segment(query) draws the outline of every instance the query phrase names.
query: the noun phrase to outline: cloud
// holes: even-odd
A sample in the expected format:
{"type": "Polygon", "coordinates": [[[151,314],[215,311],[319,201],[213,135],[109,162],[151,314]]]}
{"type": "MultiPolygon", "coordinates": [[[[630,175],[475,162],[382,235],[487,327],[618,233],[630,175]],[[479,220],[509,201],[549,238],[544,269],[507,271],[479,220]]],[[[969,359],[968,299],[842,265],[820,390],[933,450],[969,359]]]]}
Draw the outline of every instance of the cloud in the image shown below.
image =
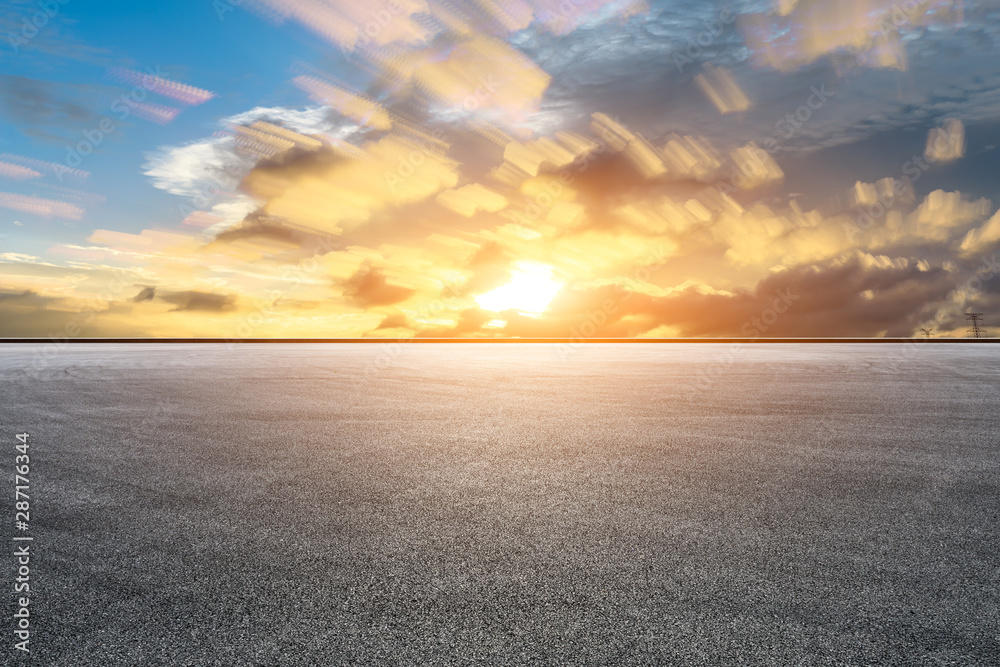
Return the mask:
{"type": "Polygon", "coordinates": [[[936,190],[929,193],[922,203],[906,217],[906,226],[907,234],[922,241],[934,241],[943,242],[949,240],[956,231],[986,217],[991,209],[991,202],[985,198],[969,201],[959,192],[948,192],[941,190],[936,190]]]}
{"type": "Polygon", "coordinates": [[[147,323],[129,319],[127,310],[105,302],[82,307],[73,299],[45,296],[31,290],[15,291],[0,285],[0,338],[54,338],[59,340],[76,337],[95,337],[140,336],[146,331],[147,323]]]}
{"type": "Polygon", "coordinates": [[[147,90],[188,106],[193,106],[201,104],[215,97],[215,93],[157,76],[149,72],[141,72],[118,67],[109,69],[109,76],[115,80],[128,85],[141,86],[147,90]]]}
{"type": "Polygon", "coordinates": [[[116,251],[146,256],[154,255],[158,253],[175,252],[181,255],[195,250],[198,246],[198,242],[192,235],[171,230],[160,230],[148,229],[135,234],[110,230],[96,229],[87,239],[92,242],[116,251]]]}
{"type": "Polygon", "coordinates": [[[175,305],[171,312],[192,311],[222,312],[233,310],[236,305],[236,298],[232,295],[192,290],[162,294],[157,297],[175,305]]]}
{"type": "Polygon", "coordinates": [[[919,324],[933,316],[936,304],[941,302],[954,287],[954,277],[942,269],[925,269],[906,259],[896,260],[857,253],[844,259],[794,268],[776,273],[762,280],[753,291],[729,295],[686,293],[666,298],[650,305],[655,315],[650,324],[667,324],[677,327],[684,336],[850,337],[912,336],[919,324]]]}
{"type": "Polygon", "coordinates": [[[385,275],[381,271],[366,264],[346,281],[344,285],[344,294],[352,304],[365,308],[369,307],[388,306],[402,302],[414,295],[414,290],[403,286],[390,284],[385,275]]]}
{"type": "Polygon", "coordinates": [[[60,310],[50,310],[49,306],[60,306],[60,300],[44,297],[31,290],[14,291],[0,287],[0,337],[38,337],[48,335],[62,328],[71,318],[73,314],[60,310]]]}
{"type": "Polygon", "coordinates": [[[23,180],[42,177],[41,173],[32,169],[20,165],[12,164],[0,161],[0,176],[17,180],[23,180]]]}
{"type": "Polygon", "coordinates": [[[387,46],[393,44],[401,45],[420,44],[431,38],[435,32],[428,29],[425,17],[416,16],[427,11],[426,3],[410,0],[402,0],[376,7],[370,3],[353,0],[332,0],[326,4],[311,2],[307,0],[250,0],[246,5],[277,24],[291,18],[316,35],[343,51],[352,51],[358,48],[387,46]]]}
{"type": "Polygon", "coordinates": [[[906,69],[907,63],[902,35],[926,25],[945,24],[959,21],[960,10],[952,0],[924,0],[902,3],[895,0],[847,0],[833,4],[822,0],[801,0],[795,3],[784,3],[779,13],[763,12],[742,17],[741,24],[745,37],[754,49],[754,56],[758,63],[786,72],[806,65],[824,56],[843,54],[851,56],[854,64],[867,67],[906,69]]]}
{"type": "Polygon", "coordinates": [[[313,255],[312,249],[319,243],[315,236],[284,226],[280,221],[265,215],[254,214],[246,216],[240,225],[227,225],[206,247],[207,250],[220,249],[224,252],[238,252],[247,260],[266,257],[288,256],[290,259],[313,255]]]}
{"type": "Polygon", "coordinates": [[[300,134],[303,139],[316,136],[338,139],[349,134],[353,127],[332,119],[328,108],[316,107],[301,110],[276,107],[257,107],[248,111],[221,119],[218,125],[228,133],[180,146],[164,146],[147,154],[143,172],[156,187],[172,194],[189,198],[200,208],[211,208],[226,193],[234,192],[260,159],[273,156],[279,151],[274,149],[275,142],[288,142],[288,147],[294,147],[297,142],[279,136],[283,129],[293,138],[300,134]],[[262,146],[271,146],[269,151],[255,150],[255,141],[262,146]]]}
{"type": "Polygon", "coordinates": [[[0,59],[10,52],[21,61],[51,63],[58,60],[67,60],[99,66],[108,64],[109,50],[85,44],[72,37],[70,33],[77,21],[68,13],[61,11],[61,4],[40,6],[37,0],[6,0],[3,11],[0,15],[0,35],[5,36],[0,42],[0,59]],[[46,19],[40,29],[36,22],[41,22],[37,15],[41,8],[45,13],[46,19]]]}
{"type": "Polygon", "coordinates": [[[397,329],[410,329],[410,324],[406,316],[401,313],[395,313],[386,316],[379,324],[376,330],[397,329]]]}
{"type": "Polygon", "coordinates": [[[582,339],[597,337],[638,337],[661,331],[665,335],[691,337],[840,337],[911,336],[922,323],[931,320],[955,285],[955,278],[942,269],[921,268],[911,261],[857,254],[842,259],[780,271],[760,281],[753,289],[725,293],[692,286],[659,297],[612,285],[597,288],[564,290],[541,317],[535,318],[506,313],[506,327],[496,333],[480,328],[434,332],[438,335],[456,335],[555,336],[582,339]]]}
{"type": "Polygon", "coordinates": [[[87,128],[96,126],[100,116],[94,111],[99,93],[103,92],[109,100],[111,95],[106,87],[89,85],[68,84],[12,75],[0,75],[0,117],[16,127],[25,135],[32,131],[45,133],[54,141],[69,141],[70,132],[82,127],[87,128]]]}
{"type": "Polygon", "coordinates": [[[532,111],[537,110],[551,77],[529,58],[503,41],[482,34],[467,40],[459,41],[439,54],[420,54],[402,70],[398,69],[393,73],[411,76],[415,86],[428,98],[439,113],[461,116],[474,113],[481,118],[507,123],[516,123],[525,120],[532,111]]]}
{"type": "Polygon", "coordinates": [[[244,187],[249,194],[264,202],[260,210],[270,215],[284,219],[288,225],[309,232],[324,234],[338,234],[369,221],[374,214],[407,204],[420,202],[456,185],[458,163],[445,155],[438,145],[418,142],[413,138],[394,133],[345,153],[332,146],[281,162],[260,164],[245,178],[244,187]]]}
{"type": "Polygon", "coordinates": [[[254,164],[252,159],[239,156],[232,147],[232,138],[221,137],[176,147],[165,147],[147,155],[147,162],[143,166],[145,175],[149,177],[155,187],[176,195],[187,197],[205,197],[207,193],[218,192],[222,189],[234,189],[254,164]]]}
{"type": "Polygon", "coordinates": [[[48,176],[53,175],[61,179],[65,178],[73,182],[79,182],[86,181],[89,176],[89,172],[68,167],[62,164],[58,164],[35,159],[9,153],[0,154],[0,159],[13,164],[15,167],[19,167],[48,176]]]}
{"type": "Polygon", "coordinates": [[[373,4],[356,0],[332,0],[324,5],[302,0],[250,0],[246,5],[276,24],[291,19],[344,52],[362,52],[393,46],[397,52],[407,49],[417,49],[447,34],[467,34],[475,32],[503,35],[527,29],[534,21],[541,29],[564,36],[582,26],[624,19],[647,8],[645,2],[634,0],[574,0],[570,3],[559,0],[518,0],[502,2],[486,0],[469,5],[431,0],[396,0],[392,2],[373,4]]]}
{"type": "MultiPolygon", "coordinates": [[[[964,156],[964,137],[986,136],[979,122],[997,116],[1000,78],[989,70],[998,31],[982,20],[981,2],[967,2],[969,21],[957,23],[934,7],[882,33],[879,22],[893,4],[874,0],[814,1],[739,4],[740,17],[727,16],[728,3],[528,0],[468,3],[418,2],[383,5],[340,0],[323,3],[261,0],[246,4],[276,24],[295,22],[345,52],[321,68],[297,63],[291,83],[322,107],[259,107],[218,120],[213,136],[149,152],[143,173],[157,189],[182,198],[178,227],[98,229],[72,242],[0,257],[0,274],[9,293],[34,292],[43,323],[52,309],[80,310],[93,295],[111,312],[101,321],[156,333],[233,330],[248,311],[259,310],[259,335],[570,335],[586,328],[607,336],[740,335],[745,325],[766,335],[875,335],[902,332],[965,303],[986,303],[992,292],[964,287],[975,273],[972,263],[1000,243],[1000,224],[983,192],[967,189],[956,169],[977,167],[975,152],[953,167],[936,164],[964,156]],[[509,284],[523,261],[538,264],[560,289],[543,313],[488,313],[476,307],[478,297],[509,284]],[[832,146],[903,129],[915,130],[896,141],[822,152],[832,146]],[[924,150],[924,132],[934,126],[918,192],[905,164],[924,150]],[[100,298],[110,272],[128,266],[124,289],[100,298]],[[821,151],[810,163],[797,161],[806,151],[821,151]]],[[[0,176],[15,178],[0,207],[78,219],[95,199],[47,183],[53,165],[0,156],[0,176]]],[[[39,81],[7,77],[15,91],[6,111],[24,119],[34,108],[49,119],[24,132],[60,134],[60,119],[89,108],[39,81]]],[[[206,102],[213,94],[159,77],[153,86],[172,108],[148,107],[148,115],[168,120],[175,107],[206,102]]],[[[116,69],[111,77],[134,84],[140,73],[116,69]]]]}
{"type": "Polygon", "coordinates": [[[24,212],[48,218],[79,219],[84,215],[84,209],[78,206],[61,201],[11,193],[0,192],[0,207],[24,212]]]}
{"type": "Polygon", "coordinates": [[[1000,242],[1000,210],[981,226],[969,230],[966,235],[962,240],[959,247],[964,254],[969,255],[984,253],[993,248],[1000,242]]]}
{"type": "Polygon", "coordinates": [[[945,162],[955,160],[965,156],[965,129],[963,123],[956,119],[949,119],[942,127],[931,129],[928,136],[925,152],[925,157],[932,162],[945,162]]]}
{"type": "Polygon", "coordinates": [[[750,102],[746,95],[730,72],[724,68],[707,65],[703,73],[695,76],[695,81],[698,86],[718,110],[720,114],[727,114],[745,111],[750,108],[750,102]]]}
{"type": "Polygon", "coordinates": [[[444,191],[437,196],[436,201],[443,206],[465,217],[470,217],[478,211],[496,212],[503,209],[508,203],[506,198],[498,193],[476,182],[459,188],[444,191]]]}
{"type": "Polygon", "coordinates": [[[145,301],[150,301],[154,299],[156,295],[156,291],[155,287],[144,287],[132,300],[133,302],[138,303],[145,301]]]}
{"type": "Polygon", "coordinates": [[[313,76],[299,76],[292,80],[294,84],[305,92],[316,102],[326,105],[363,126],[369,126],[383,130],[389,130],[392,126],[392,120],[389,113],[382,106],[365,96],[357,94],[313,76]]]}

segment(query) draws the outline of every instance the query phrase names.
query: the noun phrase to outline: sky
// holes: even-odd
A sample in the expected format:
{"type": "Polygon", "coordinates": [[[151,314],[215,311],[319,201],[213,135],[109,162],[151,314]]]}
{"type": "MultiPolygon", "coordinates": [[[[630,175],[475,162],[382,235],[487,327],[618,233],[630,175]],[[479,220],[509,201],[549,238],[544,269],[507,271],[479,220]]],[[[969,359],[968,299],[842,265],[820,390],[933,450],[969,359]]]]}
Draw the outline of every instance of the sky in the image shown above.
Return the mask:
{"type": "Polygon", "coordinates": [[[988,336],[1000,330],[1000,152],[1000,3],[981,0],[478,0],[182,0],[166,3],[65,0],[0,1],[0,337],[383,337],[968,337],[967,313],[980,313],[988,336]]]}

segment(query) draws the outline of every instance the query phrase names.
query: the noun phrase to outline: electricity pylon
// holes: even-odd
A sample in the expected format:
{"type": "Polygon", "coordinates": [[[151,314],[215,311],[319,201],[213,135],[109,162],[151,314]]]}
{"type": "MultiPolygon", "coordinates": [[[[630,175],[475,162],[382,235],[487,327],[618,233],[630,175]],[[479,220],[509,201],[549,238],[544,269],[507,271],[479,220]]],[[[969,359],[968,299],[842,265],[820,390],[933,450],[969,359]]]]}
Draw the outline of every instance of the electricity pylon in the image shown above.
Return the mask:
{"type": "Polygon", "coordinates": [[[985,337],[983,331],[979,325],[982,313],[965,313],[967,320],[971,322],[972,326],[969,330],[973,338],[981,338],[985,337]]]}

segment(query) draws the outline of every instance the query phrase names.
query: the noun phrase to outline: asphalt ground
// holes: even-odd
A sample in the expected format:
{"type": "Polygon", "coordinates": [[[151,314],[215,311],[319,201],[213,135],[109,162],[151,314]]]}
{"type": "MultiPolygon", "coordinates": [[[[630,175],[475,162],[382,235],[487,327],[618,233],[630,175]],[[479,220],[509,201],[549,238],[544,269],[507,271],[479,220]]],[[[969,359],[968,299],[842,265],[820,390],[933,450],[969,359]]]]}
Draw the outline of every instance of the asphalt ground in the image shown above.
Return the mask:
{"type": "MultiPolygon", "coordinates": [[[[31,434],[31,665],[998,665],[1000,655],[1000,348],[989,345],[772,345],[644,344],[559,346],[506,344],[344,345],[2,345],[0,349],[0,467],[5,471],[0,506],[0,542],[13,545],[15,433],[31,434]]],[[[12,610],[0,627],[0,663],[29,664],[14,649],[12,610]]],[[[14,558],[3,548],[4,609],[15,610],[14,558]]]]}

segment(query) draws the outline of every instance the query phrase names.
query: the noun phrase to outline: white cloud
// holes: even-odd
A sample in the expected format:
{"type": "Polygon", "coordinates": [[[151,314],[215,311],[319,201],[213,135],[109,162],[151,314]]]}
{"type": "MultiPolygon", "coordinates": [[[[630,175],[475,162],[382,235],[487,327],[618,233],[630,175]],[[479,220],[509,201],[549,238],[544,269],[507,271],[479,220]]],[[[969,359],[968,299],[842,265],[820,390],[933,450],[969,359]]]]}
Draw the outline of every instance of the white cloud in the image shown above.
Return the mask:
{"type": "MultiPolygon", "coordinates": [[[[254,165],[255,159],[237,151],[237,145],[233,136],[214,136],[181,146],[165,146],[147,154],[143,173],[151,179],[155,187],[176,195],[193,198],[199,208],[209,208],[221,192],[234,190],[254,165]]],[[[258,121],[279,125],[301,134],[325,136],[335,140],[344,138],[357,130],[355,125],[332,119],[327,108],[317,107],[301,110],[279,107],[257,107],[248,111],[221,119],[218,126],[227,129],[232,127],[248,126],[258,121]]]]}
{"type": "Polygon", "coordinates": [[[355,125],[331,118],[329,107],[318,106],[301,110],[281,107],[256,107],[248,111],[221,120],[220,125],[227,127],[231,125],[250,125],[258,120],[282,126],[299,133],[309,135],[326,135],[332,138],[344,138],[350,134],[356,129],[355,125]]]}
{"type": "Polygon", "coordinates": [[[162,147],[156,152],[148,154],[144,174],[152,179],[154,186],[175,195],[198,198],[205,196],[214,190],[233,189],[253,165],[252,161],[235,153],[233,140],[229,137],[217,137],[182,146],[162,147]]]}
{"type": "Polygon", "coordinates": [[[963,157],[965,152],[965,131],[963,123],[956,119],[949,119],[940,127],[931,129],[928,136],[925,152],[925,157],[932,161],[950,161],[963,157]]]}
{"type": "Polygon", "coordinates": [[[994,244],[1000,241],[1000,212],[997,212],[985,223],[981,226],[970,230],[961,242],[960,247],[963,252],[967,254],[979,253],[985,251],[994,244]]]}
{"type": "Polygon", "coordinates": [[[221,220],[205,229],[205,233],[213,236],[239,224],[251,213],[259,207],[259,203],[254,199],[245,195],[239,195],[233,199],[214,205],[211,210],[211,215],[218,216],[221,220]]]}

